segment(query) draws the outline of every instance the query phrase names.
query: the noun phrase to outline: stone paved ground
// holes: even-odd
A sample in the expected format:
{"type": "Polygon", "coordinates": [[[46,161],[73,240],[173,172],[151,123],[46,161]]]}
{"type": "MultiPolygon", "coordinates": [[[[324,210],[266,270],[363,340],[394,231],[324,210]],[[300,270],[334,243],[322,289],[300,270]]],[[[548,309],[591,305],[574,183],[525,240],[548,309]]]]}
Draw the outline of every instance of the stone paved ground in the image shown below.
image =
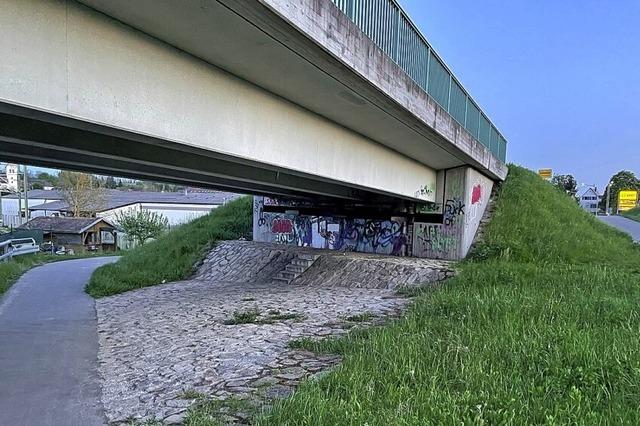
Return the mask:
{"type": "Polygon", "coordinates": [[[103,402],[110,422],[120,422],[130,418],[157,418],[170,423],[179,421],[192,400],[181,399],[181,393],[192,390],[221,398],[252,393],[257,389],[268,398],[286,396],[300,380],[340,362],[336,356],[320,356],[287,348],[290,340],[303,337],[322,337],[344,333],[349,323],[346,317],[367,312],[378,318],[398,315],[407,304],[407,300],[386,289],[303,286],[267,283],[216,282],[194,280],[161,285],[102,299],[96,302],[100,346],[99,359],[103,388],[103,402]],[[234,317],[234,312],[245,312],[256,309],[260,311],[259,321],[289,314],[299,316],[292,319],[274,319],[272,323],[228,325],[224,323],[234,317]]]}

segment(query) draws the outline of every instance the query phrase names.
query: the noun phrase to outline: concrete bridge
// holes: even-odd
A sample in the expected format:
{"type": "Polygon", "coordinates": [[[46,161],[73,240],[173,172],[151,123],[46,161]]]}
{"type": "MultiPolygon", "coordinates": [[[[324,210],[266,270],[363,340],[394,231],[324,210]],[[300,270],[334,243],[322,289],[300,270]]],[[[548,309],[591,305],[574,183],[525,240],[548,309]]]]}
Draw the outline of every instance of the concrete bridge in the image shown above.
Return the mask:
{"type": "Polygon", "coordinates": [[[505,178],[506,141],[394,0],[43,0],[0,0],[0,151],[2,160],[212,187],[267,196],[256,200],[256,238],[329,248],[449,258],[465,255],[494,181],[505,178]]]}

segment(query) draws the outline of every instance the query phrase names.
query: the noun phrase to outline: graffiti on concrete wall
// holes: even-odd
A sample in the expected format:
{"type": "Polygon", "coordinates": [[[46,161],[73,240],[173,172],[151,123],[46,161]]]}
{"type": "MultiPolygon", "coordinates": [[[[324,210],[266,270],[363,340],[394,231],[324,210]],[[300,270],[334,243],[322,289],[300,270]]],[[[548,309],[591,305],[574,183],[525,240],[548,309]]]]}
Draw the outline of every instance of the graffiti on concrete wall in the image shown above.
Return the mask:
{"type": "Polygon", "coordinates": [[[442,211],[442,203],[424,203],[426,204],[421,204],[416,207],[416,213],[428,214],[431,213],[437,213],[442,211]]]}
{"type": "Polygon", "coordinates": [[[418,247],[417,251],[420,253],[425,253],[425,252],[441,254],[447,253],[456,250],[458,241],[456,236],[447,234],[447,230],[442,224],[433,224],[419,223],[415,225],[416,244],[414,247],[418,247]]]}
{"type": "Polygon", "coordinates": [[[415,191],[414,196],[417,198],[423,198],[423,199],[432,195],[435,191],[433,184],[428,184],[430,185],[424,185],[420,187],[415,191]]]}
{"type": "Polygon", "coordinates": [[[479,220],[481,215],[484,213],[485,204],[483,201],[483,196],[484,190],[482,184],[477,182],[472,185],[471,194],[471,203],[466,216],[466,224],[470,224],[475,222],[479,220]]]}
{"type": "Polygon", "coordinates": [[[442,223],[415,223],[413,231],[413,256],[449,259],[456,258],[458,255],[462,232],[466,222],[466,218],[469,208],[469,200],[465,195],[465,181],[466,171],[462,169],[449,170],[445,177],[445,199],[442,205],[442,223]]]}
{"type": "Polygon", "coordinates": [[[399,218],[392,220],[375,220],[310,216],[265,212],[258,196],[254,202],[254,214],[256,229],[254,236],[255,241],[270,242],[326,249],[396,255],[405,255],[408,242],[406,220],[399,218]]]}
{"type": "Polygon", "coordinates": [[[457,223],[459,217],[465,214],[465,203],[458,197],[454,197],[456,198],[446,200],[444,208],[443,224],[448,227],[453,226],[457,223]]]}

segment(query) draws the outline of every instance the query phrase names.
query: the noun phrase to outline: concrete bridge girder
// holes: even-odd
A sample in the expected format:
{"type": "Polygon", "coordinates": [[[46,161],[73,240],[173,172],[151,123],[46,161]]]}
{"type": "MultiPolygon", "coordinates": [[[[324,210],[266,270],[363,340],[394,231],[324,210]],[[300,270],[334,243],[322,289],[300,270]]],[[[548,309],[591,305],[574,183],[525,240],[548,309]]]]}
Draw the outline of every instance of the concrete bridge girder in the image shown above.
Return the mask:
{"type": "MultiPolygon", "coordinates": [[[[135,158],[138,164],[158,162],[153,157],[169,145],[175,154],[164,158],[164,172],[171,178],[179,177],[166,171],[173,167],[178,172],[193,149],[217,159],[209,164],[193,156],[191,169],[203,176],[219,175],[211,183],[223,178],[250,183],[238,186],[262,191],[270,187],[301,195],[320,195],[355,199],[391,196],[399,199],[433,201],[433,194],[423,190],[435,186],[436,173],[434,169],[194,57],[73,1],[21,0],[2,0],[0,53],[5,58],[0,65],[0,99],[8,110],[15,106],[130,133],[125,139],[101,138],[89,130],[85,142],[81,138],[42,142],[9,130],[1,136],[6,150],[19,146],[67,152],[72,166],[74,152],[100,158],[99,164],[81,164],[108,170],[106,159],[132,160],[136,155],[146,154],[148,159],[135,158]],[[146,136],[160,142],[141,151],[134,148],[135,135],[146,136]],[[221,157],[231,159],[235,167],[245,164],[244,172],[233,174],[230,168],[225,169],[221,157]],[[313,181],[324,190],[301,184],[302,180],[313,181]],[[272,182],[276,173],[280,173],[277,183],[272,182]]],[[[30,155],[31,160],[44,164],[41,155],[30,155]]],[[[14,158],[28,154],[18,150],[12,154],[14,158]]],[[[4,116],[6,124],[11,121],[9,116],[4,116]]]]}

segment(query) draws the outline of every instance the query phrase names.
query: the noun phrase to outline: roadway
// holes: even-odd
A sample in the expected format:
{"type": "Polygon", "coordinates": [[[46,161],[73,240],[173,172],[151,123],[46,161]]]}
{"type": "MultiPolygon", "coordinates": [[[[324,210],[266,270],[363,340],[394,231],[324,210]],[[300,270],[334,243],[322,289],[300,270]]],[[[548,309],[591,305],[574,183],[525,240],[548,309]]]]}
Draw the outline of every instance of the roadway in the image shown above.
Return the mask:
{"type": "Polygon", "coordinates": [[[112,258],[96,258],[58,262],[35,268],[25,273],[0,300],[0,425],[25,426],[90,426],[107,424],[101,401],[97,365],[98,342],[96,313],[93,299],[83,292],[85,286],[95,268],[118,259],[112,258]]]}
{"type": "Polygon", "coordinates": [[[598,216],[601,220],[610,225],[618,229],[631,235],[634,241],[640,241],[640,222],[635,221],[621,216],[598,216]]]}

